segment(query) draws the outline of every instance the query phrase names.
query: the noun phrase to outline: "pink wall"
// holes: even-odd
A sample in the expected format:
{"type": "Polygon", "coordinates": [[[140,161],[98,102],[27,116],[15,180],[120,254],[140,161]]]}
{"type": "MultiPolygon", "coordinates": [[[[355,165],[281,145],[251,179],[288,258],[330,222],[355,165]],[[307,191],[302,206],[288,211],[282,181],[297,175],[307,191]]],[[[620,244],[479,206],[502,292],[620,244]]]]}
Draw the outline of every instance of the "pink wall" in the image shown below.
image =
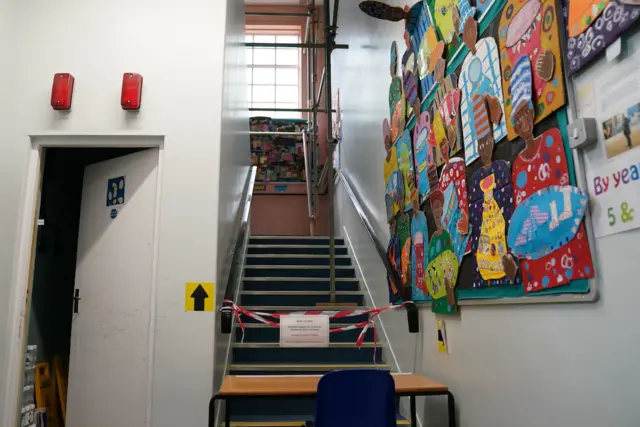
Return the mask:
{"type": "MultiPolygon", "coordinates": [[[[307,210],[307,195],[267,195],[254,193],[251,210],[251,235],[291,235],[300,236],[309,235],[309,226],[307,210]]],[[[319,196],[319,208],[320,214],[318,228],[315,235],[328,235],[327,196],[319,196]]]]}
{"type": "MultiPolygon", "coordinates": [[[[258,194],[254,193],[251,211],[251,226],[253,235],[309,235],[309,228],[307,206],[307,195],[258,194]]],[[[246,21],[247,29],[254,31],[262,28],[267,29],[271,26],[284,26],[300,29],[300,33],[304,36],[306,17],[301,17],[247,16],[246,21]]],[[[320,165],[326,162],[327,122],[325,113],[319,113],[318,122],[320,165]]],[[[245,12],[286,12],[303,13],[307,11],[306,6],[245,6],[245,12]]],[[[327,210],[326,196],[320,196],[318,235],[328,235],[327,210]]],[[[307,62],[306,57],[302,56],[302,105],[307,108],[307,62]]],[[[317,64],[317,79],[320,80],[324,66],[324,51],[319,49],[317,64]]],[[[317,26],[322,41],[323,26],[322,22],[317,26]]],[[[325,102],[323,97],[321,102],[325,102]]],[[[323,103],[320,108],[324,108],[323,103]]]]}

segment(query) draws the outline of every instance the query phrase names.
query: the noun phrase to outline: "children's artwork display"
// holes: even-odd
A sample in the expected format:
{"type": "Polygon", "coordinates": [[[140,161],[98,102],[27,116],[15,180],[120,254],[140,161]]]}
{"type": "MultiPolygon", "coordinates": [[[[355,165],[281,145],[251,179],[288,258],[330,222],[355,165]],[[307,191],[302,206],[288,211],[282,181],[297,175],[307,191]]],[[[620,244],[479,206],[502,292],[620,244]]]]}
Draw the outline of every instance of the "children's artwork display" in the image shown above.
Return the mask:
{"type": "Polygon", "coordinates": [[[445,163],[446,159],[458,153],[462,148],[462,139],[460,135],[459,116],[459,108],[461,91],[457,88],[457,84],[455,73],[446,77],[439,86],[434,98],[432,106],[434,113],[434,129],[436,141],[441,141],[445,138],[448,142],[447,146],[449,153],[441,153],[442,144],[436,144],[436,165],[439,166],[445,163]]]}
{"type": "Polygon", "coordinates": [[[454,252],[450,235],[442,226],[441,222],[443,211],[444,197],[442,191],[436,188],[431,191],[430,196],[430,200],[436,228],[430,240],[427,255],[429,260],[426,273],[426,280],[429,293],[433,300],[432,309],[434,313],[452,314],[457,312],[457,298],[455,288],[457,282],[459,262],[454,252]]]}
{"type": "Polygon", "coordinates": [[[403,286],[408,288],[412,283],[412,260],[411,253],[412,255],[411,234],[411,219],[409,215],[405,213],[401,213],[397,218],[395,226],[396,226],[396,234],[398,237],[400,252],[400,274],[403,286]]]}
{"type": "Polygon", "coordinates": [[[388,222],[392,221],[394,217],[404,205],[404,193],[402,177],[398,167],[398,159],[396,147],[392,144],[388,120],[385,118],[383,122],[383,135],[385,146],[385,150],[386,156],[384,162],[385,201],[388,222]]]}
{"type": "Polygon", "coordinates": [[[428,258],[426,252],[426,244],[428,240],[428,235],[427,220],[425,214],[420,210],[416,203],[411,221],[412,259],[412,276],[413,280],[412,287],[412,297],[414,301],[425,301],[429,295],[426,283],[426,277],[425,273],[428,262],[428,258]]]}
{"type": "MultiPolygon", "coordinates": [[[[510,117],[512,109],[511,90],[511,80],[515,63],[523,55],[528,55],[533,66],[533,87],[537,123],[545,118],[565,104],[564,82],[562,70],[562,59],[558,26],[558,17],[555,0],[509,0],[503,10],[499,28],[499,43],[503,85],[505,116],[510,117]]],[[[507,120],[507,132],[509,140],[513,140],[517,136],[511,123],[507,120]]]]}
{"type": "Polygon", "coordinates": [[[405,99],[403,93],[403,83],[401,78],[397,75],[398,69],[398,59],[397,46],[396,42],[392,42],[390,50],[390,65],[391,81],[389,91],[389,107],[391,122],[391,141],[395,142],[398,137],[402,134],[405,126],[405,99]]]}
{"type": "Polygon", "coordinates": [[[406,113],[406,117],[408,117],[412,111],[416,119],[420,114],[420,99],[418,91],[417,60],[409,32],[405,30],[405,36],[406,50],[403,55],[402,64],[402,71],[403,87],[406,100],[406,105],[407,109],[406,113]]]}
{"type": "MultiPolygon", "coordinates": [[[[435,85],[435,79],[433,73],[429,71],[430,67],[430,60],[432,52],[436,49],[438,42],[429,7],[423,7],[421,11],[416,29],[412,38],[414,52],[416,52],[418,69],[418,73],[421,98],[424,99],[430,94],[435,85]]],[[[444,43],[439,47],[444,51],[444,43]]]]}
{"type": "Polygon", "coordinates": [[[424,112],[419,117],[413,132],[414,165],[416,185],[421,203],[423,201],[429,190],[428,169],[430,165],[433,167],[432,153],[429,146],[428,141],[430,129],[430,116],[428,112],[424,112]]]}
{"type": "Polygon", "coordinates": [[[405,130],[401,137],[396,142],[396,147],[398,159],[398,168],[401,172],[404,188],[404,206],[403,210],[406,212],[411,211],[413,200],[417,198],[417,190],[415,186],[414,171],[414,162],[413,157],[411,136],[409,131],[405,130]]]}
{"type": "Polygon", "coordinates": [[[457,33],[460,17],[458,10],[458,0],[434,0],[434,17],[437,29],[441,37],[445,44],[450,44],[457,33]]]}
{"type": "Polygon", "coordinates": [[[512,175],[515,211],[511,219],[508,242],[512,252],[520,261],[520,270],[526,293],[564,285],[573,279],[593,277],[594,270],[590,251],[582,221],[588,199],[580,189],[570,186],[569,170],[561,134],[556,127],[536,136],[532,133],[535,113],[532,100],[531,76],[532,72],[530,60],[525,54],[517,61],[513,71],[512,84],[513,107],[511,121],[517,133],[525,142],[525,147],[514,160],[512,175]]]}
{"type": "MultiPolygon", "coordinates": [[[[451,314],[458,311],[458,299],[518,298],[556,294],[583,294],[589,291],[595,272],[584,221],[589,198],[576,184],[574,160],[568,142],[564,66],[570,74],[586,64],[640,17],[640,0],[414,0],[411,7],[397,8],[382,0],[360,1],[360,8],[370,16],[390,21],[404,21],[405,48],[401,53],[393,42],[390,53],[389,117],[383,122],[385,203],[392,236],[386,253],[401,282],[389,284],[390,301],[396,303],[409,298],[417,302],[431,302],[434,313],[451,314]],[[561,45],[561,31],[567,34],[568,45],[561,45]]],[[[634,147],[633,124],[640,109],[629,96],[617,111],[611,108],[599,118],[607,140],[615,141],[625,154],[634,147]]],[[[626,214],[614,206],[615,221],[626,214]]],[[[591,191],[605,191],[594,179],[591,191]]]]}
{"type": "MultiPolygon", "coordinates": [[[[400,267],[401,263],[400,258],[400,251],[399,240],[397,235],[391,236],[387,250],[387,257],[389,261],[391,267],[400,275],[400,267]]],[[[401,290],[396,287],[393,282],[388,276],[387,281],[389,292],[389,303],[394,304],[402,301],[402,295],[401,290]]]]}
{"type": "Polygon", "coordinates": [[[618,39],[621,35],[626,30],[640,18],[640,2],[633,0],[569,0],[569,16],[568,37],[566,55],[568,62],[567,71],[570,76],[589,63],[611,44],[618,39]],[[587,7],[591,5],[591,10],[587,7]]]}
{"type": "Polygon", "coordinates": [[[290,119],[272,119],[268,117],[251,117],[250,122],[250,128],[252,132],[295,132],[301,135],[297,136],[291,136],[275,135],[267,133],[263,135],[257,134],[250,134],[251,164],[258,167],[256,178],[257,182],[301,182],[305,180],[305,171],[301,132],[306,128],[307,124],[306,120],[290,119]]]}
{"type": "MultiPolygon", "coordinates": [[[[500,109],[504,107],[499,54],[495,40],[491,38],[484,38],[475,43],[475,55],[472,51],[466,56],[461,67],[459,82],[459,87],[461,91],[460,113],[464,138],[465,161],[468,166],[479,158],[478,143],[475,120],[476,116],[473,107],[473,100],[475,95],[488,95],[497,99],[500,109]]],[[[498,142],[506,136],[507,132],[505,117],[501,117],[500,121],[492,128],[494,142],[498,142]]]]}
{"type": "Polygon", "coordinates": [[[515,272],[506,270],[503,261],[507,255],[506,233],[513,210],[513,200],[510,165],[504,160],[493,161],[494,139],[491,125],[499,122],[502,114],[498,99],[490,96],[475,95],[473,101],[475,133],[478,139],[478,149],[483,166],[474,173],[470,186],[470,226],[472,231],[471,242],[471,250],[474,254],[475,270],[473,287],[479,287],[501,285],[515,282],[515,272]],[[507,278],[507,271],[512,277],[507,278]]]}

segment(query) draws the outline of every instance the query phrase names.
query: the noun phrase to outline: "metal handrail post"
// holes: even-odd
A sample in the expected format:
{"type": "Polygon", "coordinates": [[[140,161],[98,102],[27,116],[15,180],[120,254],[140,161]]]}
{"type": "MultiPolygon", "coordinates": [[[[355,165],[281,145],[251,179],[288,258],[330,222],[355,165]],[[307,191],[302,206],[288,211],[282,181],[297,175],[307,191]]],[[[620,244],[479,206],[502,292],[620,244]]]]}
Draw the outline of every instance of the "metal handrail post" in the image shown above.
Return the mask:
{"type": "MultiPolygon", "coordinates": [[[[324,13],[324,34],[325,38],[324,42],[326,46],[324,51],[325,55],[325,68],[326,72],[325,83],[325,102],[327,114],[327,135],[328,139],[327,152],[333,151],[329,148],[333,143],[332,116],[331,110],[332,108],[331,67],[331,53],[335,44],[334,41],[334,34],[331,22],[330,5],[331,1],[325,0],[323,5],[324,13]]],[[[334,223],[335,219],[334,204],[335,182],[332,158],[327,156],[325,167],[328,167],[328,173],[329,185],[328,189],[329,239],[330,271],[330,302],[336,303],[335,259],[335,234],[334,223]]]]}
{"type": "Polygon", "coordinates": [[[313,218],[312,200],[311,185],[311,181],[309,167],[308,149],[307,146],[306,131],[302,131],[303,147],[303,151],[305,167],[305,174],[307,197],[307,201],[308,215],[310,231],[310,235],[313,236],[315,235],[315,230],[313,218]]]}
{"type": "MultiPolygon", "coordinates": [[[[314,223],[317,225],[319,210],[319,198],[316,184],[318,179],[317,167],[319,163],[318,140],[318,129],[317,125],[318,115],[318,106],[315,102],[317,90],[316,86],[317,80],[317,58],[318,50],[313,47],[311,58],[311,68],[310,72],[312,82],[310,94],[310,105],[307,106],[312,108],[312,114],[311,129],[312,137],[311,141],[312,159],[313,185],[312,189],[313,193],[314,223]]],[[[311,33],[312,43],[317,43],[319,17],[317,13],[315,0],[310,0],[310,6],[312,13],[312,24],[311,33]]]]}

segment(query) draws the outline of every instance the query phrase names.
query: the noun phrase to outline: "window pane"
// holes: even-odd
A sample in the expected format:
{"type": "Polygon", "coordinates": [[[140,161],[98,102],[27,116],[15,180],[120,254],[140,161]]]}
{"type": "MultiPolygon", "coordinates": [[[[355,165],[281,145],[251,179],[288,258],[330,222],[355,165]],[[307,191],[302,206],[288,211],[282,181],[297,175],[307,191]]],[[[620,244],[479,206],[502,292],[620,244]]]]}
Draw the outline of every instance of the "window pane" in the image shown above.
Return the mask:
{"type": "Polygon", "coordinates": [[[295,35],[280,35],[278,36],[277,37],[277,43],[299,43],[300,41],[299,37],[295,35]]]}
{"type": "Polygon", "coordinates": [[[276,84],[293,84],[297,85],[299,82],[299,70],[296,68],[278,68],[276,71],[276,84]]]}
{"type": "Polygon", "coordinates": [[[248,91],[247,98],[249,103],[251,103],[252,97],[252,86],[250,85],[247,87],[248,91]]]}
{"type": "Polygon", "coordinates": [[[276,72],[275,68],[253,68],[253,84],[268,84],[272,85],[275,84],[275,76],[276,72]]]}
{"type": "Polygon", "coordinates": [[[245,42],[249,43],[252,42],[253,42],[253,35],[245,35],[245,42]]]}
{"type": "Polygon", "coordinates": [[[277,57],[276,61],[277,65],[298,65],[299,61],[299,49],[293,48],[278,48],[276,51],[277,57]]]}
{"type": "Polygon", "coordinates": [[[253,64],[253,49],[251,48],[246,48],[246,61],[247,65],[249,65],[253,64]]]}
{"type": "MultiPolygon", "coordinates": [[[[252,103],[251,106],[251,108],[274,108],[274,103],[252,103]]],[[[253,115],[269,115],[269,113],[268,111],[263,113],[257,112],[253,115]]]]}
{"type": "Polygon", "coordinates": [[[275,86],[253,86],[253,94],[252,101],[261,103],[262,102],[275,102],[275,86]]]}
{"type": "Polygon", "coordinates": [[[271,48],[254,48],[254,59],[253,63],[256,65],[275,65],[275,49],[271,48]]]}
{"type": "Polygon", "coordinates": [[[254,42],[257,43],[275,43],[276,37],[273,35],[255,35],[254,38],[254,42]]]}
{"type": "Polygon", "coordinates": [[[252,83],[252,68],[249,68],[249,66],[246,70],[246,76],[247,82],[250,86],[252,83]]]}
{"type": "Polygon", "coordinates": [[[284,102],[289,103],[297,103],[299,100],[299,94],[297,86],[276,86],[276,101],[280,103],[284,102]]]}

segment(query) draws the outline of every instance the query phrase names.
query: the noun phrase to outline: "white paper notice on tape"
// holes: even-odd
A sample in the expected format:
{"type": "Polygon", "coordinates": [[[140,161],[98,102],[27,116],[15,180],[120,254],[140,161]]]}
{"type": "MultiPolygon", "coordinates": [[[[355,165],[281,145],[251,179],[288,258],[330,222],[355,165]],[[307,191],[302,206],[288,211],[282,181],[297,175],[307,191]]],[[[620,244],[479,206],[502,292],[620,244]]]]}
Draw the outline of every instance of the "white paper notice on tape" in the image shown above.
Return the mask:
{"type": "Polygon", "coordinates": [[[329,316],[325,315],[285,315],[280,318],[280,347],[329,347],[329,316]]]}

